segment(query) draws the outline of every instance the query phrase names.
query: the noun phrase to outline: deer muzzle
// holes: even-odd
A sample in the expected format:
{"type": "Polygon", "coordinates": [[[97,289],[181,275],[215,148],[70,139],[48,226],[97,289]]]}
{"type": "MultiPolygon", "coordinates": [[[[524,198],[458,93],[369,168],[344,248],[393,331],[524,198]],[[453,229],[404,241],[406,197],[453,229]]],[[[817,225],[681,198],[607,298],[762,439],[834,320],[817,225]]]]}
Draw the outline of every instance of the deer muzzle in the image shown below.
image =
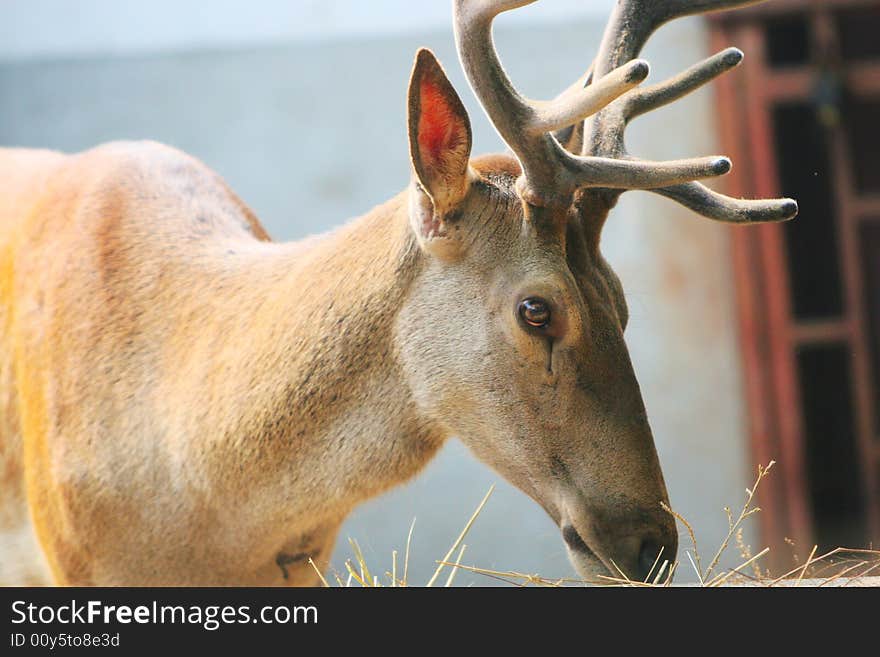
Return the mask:
{"type": "Polygon", "coordinates": [[[674,518],[657,503],[656,508],[632,503],[616,504],[612,511],[578,499],[564,504],[560,519],[560,528],[572,562],[582,577],[594,581],[597,574],[604,574],[613,578],[644,582],[658,577],[662,579],[676,559],[678,541],[674,518]]]}

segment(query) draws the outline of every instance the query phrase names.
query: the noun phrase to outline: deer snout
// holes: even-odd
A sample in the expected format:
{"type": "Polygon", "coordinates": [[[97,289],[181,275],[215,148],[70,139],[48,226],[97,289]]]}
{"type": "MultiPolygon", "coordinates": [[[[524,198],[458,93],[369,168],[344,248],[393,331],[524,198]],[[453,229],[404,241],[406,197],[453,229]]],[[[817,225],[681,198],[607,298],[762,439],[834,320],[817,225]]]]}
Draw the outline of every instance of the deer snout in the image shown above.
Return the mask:
{"type": "Polygon", "coordinates": [[[582,576],[589,578],[598,561],[614,578],[623,576],[634,581],[654,580],[664,563],[668,562],[661,577],[665,576],[677,555],[678,539],[674,518],[658,506],[657,510],[642,508],[637,508],[624,515],[618,513],[607,515],[599,513],[571,514],[561,522],[562,535],[576,568],[582,576]]]}

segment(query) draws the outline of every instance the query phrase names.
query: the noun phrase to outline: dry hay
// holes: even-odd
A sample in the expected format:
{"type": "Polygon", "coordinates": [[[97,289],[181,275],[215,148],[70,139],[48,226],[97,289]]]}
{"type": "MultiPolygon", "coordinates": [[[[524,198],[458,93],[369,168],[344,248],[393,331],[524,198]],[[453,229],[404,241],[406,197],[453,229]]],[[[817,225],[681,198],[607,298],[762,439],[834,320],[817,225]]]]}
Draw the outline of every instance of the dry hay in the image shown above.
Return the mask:
{"type": "MultiPolygon", "coordinates": [[[[768,546],[753,555],[743,539],[743,523],[761,509],[753,504],[757,489],[775,464],[772,460],[766,467],[758,466],[757,477],[752,487],[746,489],[746,500],[735,519],[729,507],[724,509],[727,515],[729,531],[705,567],[698,548],[694,529],[686,519],[667,506],[663,506],[684,528],[691,541],[691,548],[684,551],[690,565],[696,574],[699,587],[738,586],[760,587],[823,586],[839,587],[854,586],[880,586],[880,550],[839,547],[817,556],[816,545],[802,564],[794,553],[795,567],[780,575],[774,575],[761,567],[760,560],[771,551],[768,546]],[[731,547],[735,543],[741,558],[739,565],[726,569],[718,567],[722,557],[731,547]]],[[[431,587],[438,583],[444,570],[448,570],[443,585],[452,587],[457,571],[466,571],[515,586],[581,586],[586,585],[644,587],[661,587],[676,586],[672,580],[681,562],[663,559],[662,550],[644,581],[632,580],[615,565],[617,574],[598,576],[591,580],[572,578],[550,578],[513,571],[499,571],[461,563],[466,547],[463,541],[494,490],[492,485],[448,551],[437,563],[437,567],[432,576],[423,586],[431,587]]],[[[370,571],[357,540],[349,539],[354,555],[345,562],[346,574],[334,572],[332,576],[338,586],[391,587],[413,586],[408,579],[410,548],[415,522],[413,521],[407,538],[401,571],[398,567],[398,551],[392,551],[391,569],[380,576],[370,571]]],[[[325,587],[331,585],[322,572],[311,562],[325,587]]]]}

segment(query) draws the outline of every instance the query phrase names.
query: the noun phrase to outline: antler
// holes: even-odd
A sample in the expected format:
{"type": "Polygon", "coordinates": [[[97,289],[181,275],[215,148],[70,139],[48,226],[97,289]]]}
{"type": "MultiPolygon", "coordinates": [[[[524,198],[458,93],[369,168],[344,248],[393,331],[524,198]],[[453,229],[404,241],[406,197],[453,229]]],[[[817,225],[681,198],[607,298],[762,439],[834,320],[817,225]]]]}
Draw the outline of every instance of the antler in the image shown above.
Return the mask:
{"type": "Polygon", "coordinates": [[[492,21],[500,13],[530,4],[536,0],[454,0],[454,18],[456,42],[463,67],[474,91],[498,132],[518,158],[524,172],[517,185],[524,200],[535,206],[567,205],[575,191],[582,188],[643,189],[659,192],[710,218],[735,222],[768,221],[793,218],[798,208],[792,199],[769,201],[742,201],[721,195],[694,181],[724,174],[731,169],[730,159],[718,156],[660,162],[635,159],[626,152],[623,139],[626,125],[633,118],[682,97],[740,62],[743,53],[731,47],[667,81],[644,89],[633,90],[648,75],[648,63],[635,58],[650,35],[663,23],[680,16],[753,3],[761,0],[620,0],[607,26],[592,73],[551,101],[532,101],[519,94],[503,70],[491,37],[492,21]],[[575,125],[578,135],[574,142],[583,141],[578,155],[563,148],[552,133],[575,125]]]}
{"type": "MultiPolygon", "coordinates": [[[[624,131],[629,122],[636,117],[685,96],[740,63],[744,54],[736,48],[729,48],[702,61],[679,75],[658,84],[635,91],[604,111],[598,113],[585,123],[582,154],[629,158],[624,145],[624,131]]],[[[755,4],[763,0],[659,0],[655,1],[619,0],[606,27],[594,65],[594,79],[600,80],[622,62],[637,56],[653,32],[666,22],[683,16],[755,4]]],[[[797,204],[793,199],[759,200],[743,200],[726,196],[693,181],[681,184],[655,188],[650,190],[668,197],[709,218],[727,222],[744,223],[789,220],[797,214],[797,204]]]]}

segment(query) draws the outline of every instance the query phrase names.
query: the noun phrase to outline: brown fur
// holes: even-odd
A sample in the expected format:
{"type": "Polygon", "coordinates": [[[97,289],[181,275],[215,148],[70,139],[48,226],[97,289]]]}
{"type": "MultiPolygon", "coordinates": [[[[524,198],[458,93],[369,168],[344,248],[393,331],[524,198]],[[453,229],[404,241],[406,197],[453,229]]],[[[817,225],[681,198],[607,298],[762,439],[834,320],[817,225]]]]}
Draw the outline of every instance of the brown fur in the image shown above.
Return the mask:
{"type": "MultiPolygon", "coordinates": [[[[561,526],[574,526],[589,548],[571,554],[584,575],[618,564],[633,571],[645,537],[674,549],[674,527],[658,506],[667,497],[643,407],[622,336],[627,316],[619,282],[598,252],[598,236],[580,224],[537,214],[519,199],[513,185],[519,167],[505,155],[461,163],[469,155],[456,146],[434,163],[445,175],[420,170],[408,190],[340,229],[295,243],[273,244],[252,214],[214,173],[184,153],[155,143],[112,143],[77,155],[0,149],[0,451],[3,493],[0,514],[4,581],[91,585],[287,585],[316,583],[306,557],[325,567],[339,525],[355,505],[415,475],[450,435],[458,435],[480,457],[541,503],[561,526]],[[522,294],[550,298],[558,321],[545,337],[524,331],[514,311],[522,294]],[[442,212],[431,198],[444,198],[442,212]]],[[[416,107],[453,121],[467,120],[451,86],[441,85],[440,108],[416,107]]],[[[412,76],[441,71],[431,57],[412,76]]]]}

